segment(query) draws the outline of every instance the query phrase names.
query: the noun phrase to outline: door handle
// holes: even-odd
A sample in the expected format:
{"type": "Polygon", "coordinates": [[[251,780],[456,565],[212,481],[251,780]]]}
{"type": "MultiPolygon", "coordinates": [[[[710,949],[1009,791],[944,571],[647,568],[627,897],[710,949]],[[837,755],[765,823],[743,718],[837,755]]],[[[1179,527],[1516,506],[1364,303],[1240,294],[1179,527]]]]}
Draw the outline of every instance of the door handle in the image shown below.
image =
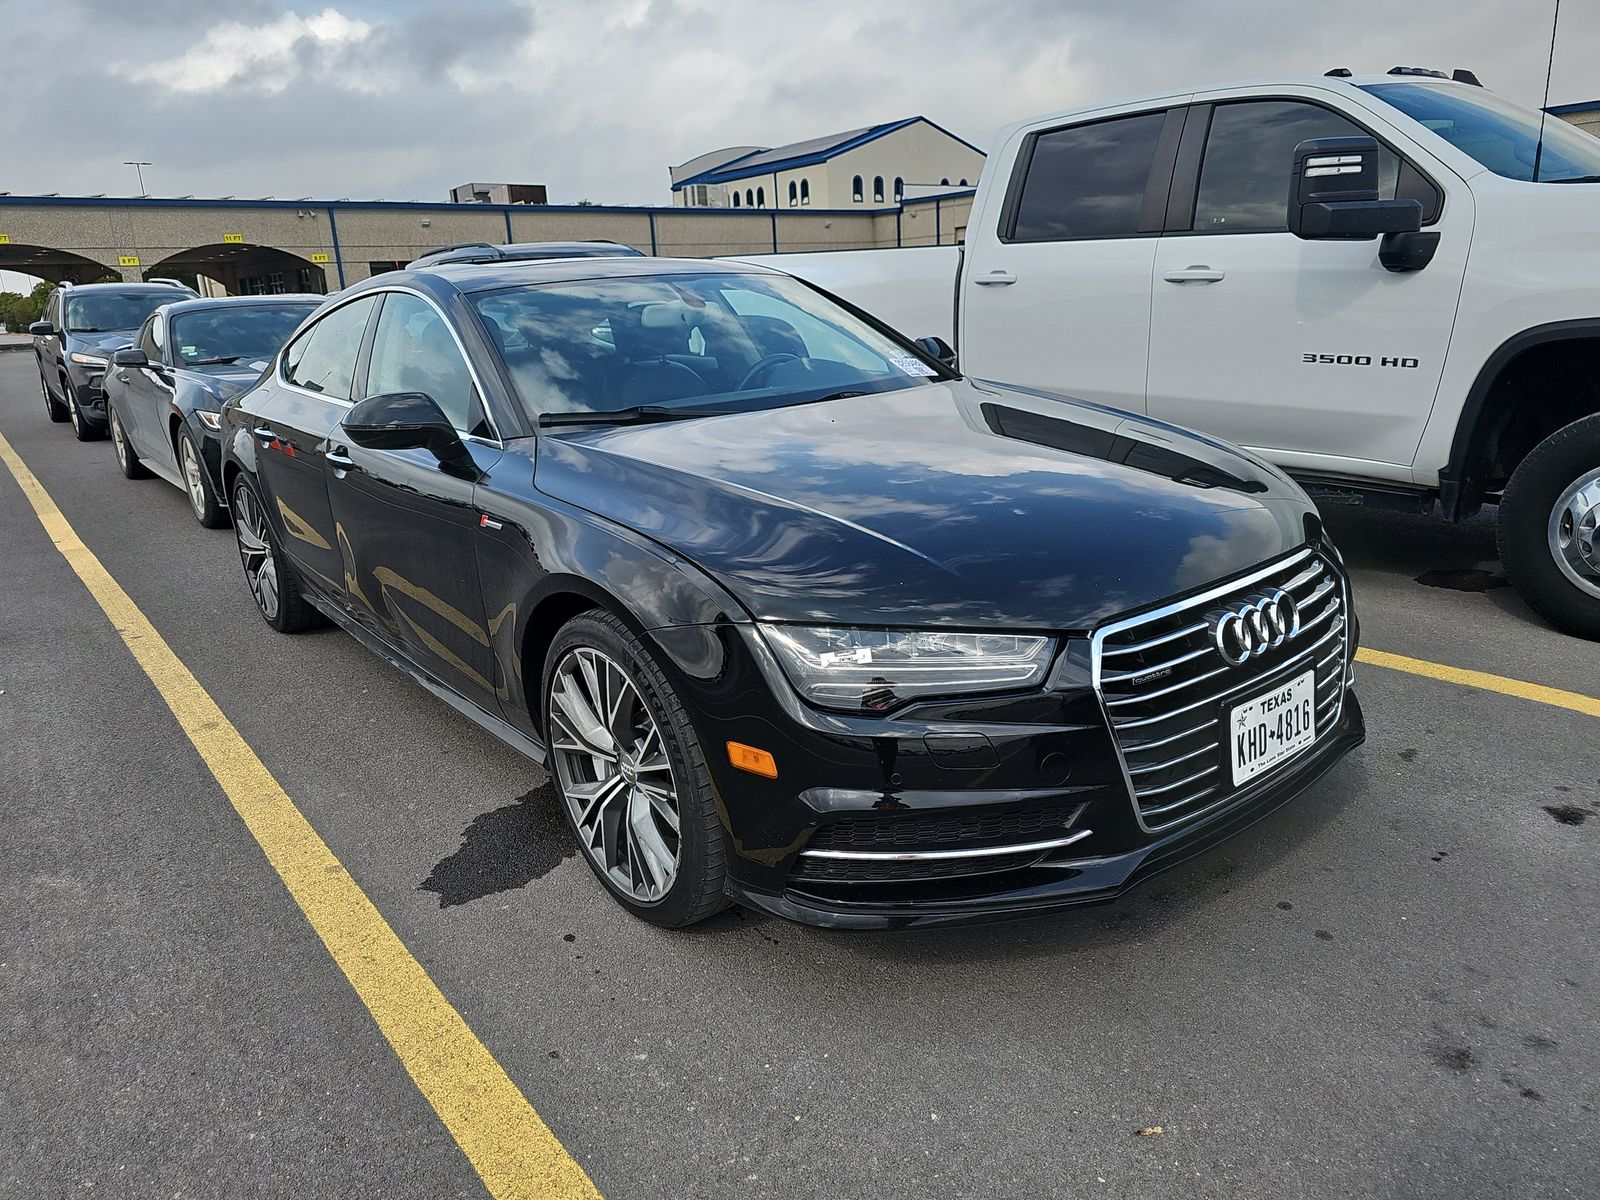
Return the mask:
{"type": "Polygon", "coordinates": [[[353,459],[345,452],[346,448],[342,446],[326,452],[325,457],[325,463],[337,470],[345,470],[354,469],[356,465],[353,459]]]}
{"type": "Polygon", "coordinates": [[[1225,271],[1200,264],[1196,264],[1181,270],[1170,271],[1163,276],[1165,281],[1177,284],[1198,283],[1212,283],[1222,281],[1225,277],[1225,271]]]}
{"type": "Polygon", "coordinates": [[[258,427],[251,430],[253,436],[263,441],[270,442],[276,440],[277,436],[275,432],[269,428],[263,427],[258,427]]]}
{"type": "Polygon", "coordinates": [[[977,286],[1000,286],[1014,284],[1017,280],[1017,275],[996,269],[983,276],[974,276],[973,281],[977,286]]]}

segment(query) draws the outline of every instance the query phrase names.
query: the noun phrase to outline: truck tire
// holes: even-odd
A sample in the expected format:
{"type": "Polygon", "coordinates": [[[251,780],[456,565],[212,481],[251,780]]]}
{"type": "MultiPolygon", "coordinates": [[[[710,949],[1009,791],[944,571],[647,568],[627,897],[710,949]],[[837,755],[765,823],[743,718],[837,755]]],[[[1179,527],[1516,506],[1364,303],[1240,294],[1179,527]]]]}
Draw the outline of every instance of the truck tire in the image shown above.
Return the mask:
{"type": "Polygon", "coordinates": [[[1558,430],[1533,449],[1512,474],[1499,505],[1498,544],[1507,575],[1525,600],[1550,621],[1571,633],[1600,641],[1600,486],[1600,414],[1593,414],[1558,430]]]}

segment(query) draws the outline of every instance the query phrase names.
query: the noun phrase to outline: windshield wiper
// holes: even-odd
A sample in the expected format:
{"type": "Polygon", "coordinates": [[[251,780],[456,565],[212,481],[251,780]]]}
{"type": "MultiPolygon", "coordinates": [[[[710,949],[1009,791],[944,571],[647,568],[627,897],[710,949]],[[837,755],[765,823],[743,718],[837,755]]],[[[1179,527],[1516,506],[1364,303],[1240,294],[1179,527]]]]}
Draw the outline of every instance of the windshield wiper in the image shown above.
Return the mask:
{"type": "Polygon", "coordinates": [[[207,365],[230,364],[237,362],[242,355],[234,355],[230,356],[218,356],[185,360],[185,365],[207,365]]]}
{"type": "Polygon", "coordinates": [[[559,411],[540,413],[538,423],[542,426],[585,425],[596,424],[640,424],[727,415],[730,410],[675,408],[658,405],[641,405],[606,411],[559,411]]]}
{"type": "Polygon", "coordinates": [[[1557,179],[1542,179],[1537,182],[1564,184],[1581,183],[1595,183],[1600,182],[1600,175],[1587,175],[1583,176],[1557,179]]]}

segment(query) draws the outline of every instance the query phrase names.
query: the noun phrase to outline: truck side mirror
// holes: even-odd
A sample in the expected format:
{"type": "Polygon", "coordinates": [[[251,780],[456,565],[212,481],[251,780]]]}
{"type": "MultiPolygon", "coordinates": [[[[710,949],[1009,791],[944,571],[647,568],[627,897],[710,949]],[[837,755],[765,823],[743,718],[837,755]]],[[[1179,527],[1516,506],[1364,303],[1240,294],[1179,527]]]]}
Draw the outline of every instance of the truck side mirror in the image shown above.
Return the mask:
{"type": "Polygon", "coordinates": [[[1383,234],[1416,232],[1421,228],[1422,206],[1417,200],[1383,200],[1378,198],[1380,145],[1375,138],[1368,136],[1316,138],[1301,142],[1295,149],[1288,219],[1289,231],[1299,238],[1310,240],[1370,239],[1383,234]]]}

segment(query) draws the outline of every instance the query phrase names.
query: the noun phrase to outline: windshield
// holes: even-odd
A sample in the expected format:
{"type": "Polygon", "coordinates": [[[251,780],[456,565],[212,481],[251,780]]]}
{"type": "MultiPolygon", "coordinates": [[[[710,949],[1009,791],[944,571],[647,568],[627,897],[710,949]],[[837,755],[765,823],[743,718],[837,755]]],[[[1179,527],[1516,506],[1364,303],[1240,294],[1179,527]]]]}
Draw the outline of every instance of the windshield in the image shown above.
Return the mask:
{"type": "MultiPolygon", "coordinates": [[[[1363,85],[1365,90],[1421,123],[1497,175],[1523,181],[1534,181],[1535,158],[1540,136],[1541,113],[1479,89],[1447,87],[1410,82],[1363,85]]],[[[1543,150],[1538,150],[1538,182],[1558,182],[1600,177],[1600,140],[1554,116],[1544,120],[1543,150]]]]}
{"type": "Polygon", "coordinates": [[[94,293],[82,295],[69,295],[65,302],[65,329],[72,333],[94,333],[136,330],[159,305],[188,297],[189,293],[173,290],[166,292],[94,293]]]}
{"type": "Polygon", "coordinates": [[[526,407],[534,414],[605,413],[642,406],[733,411],[850,393],[880,392],[919,386],[942,374],[910,350],[797,281],[785,277],[721,273],[592,280],[510,288],[477,294],[472,300],[498,347],[526,407]]]}
{"type": "Polygon", "coordinates": [[[294,304],[241,304],[184,312],[173,317],[169,334],[175,361],[180,365],[196,368],[265,365],[275,355],[302,320],[317,307],[314,303],[294,304]]]}

